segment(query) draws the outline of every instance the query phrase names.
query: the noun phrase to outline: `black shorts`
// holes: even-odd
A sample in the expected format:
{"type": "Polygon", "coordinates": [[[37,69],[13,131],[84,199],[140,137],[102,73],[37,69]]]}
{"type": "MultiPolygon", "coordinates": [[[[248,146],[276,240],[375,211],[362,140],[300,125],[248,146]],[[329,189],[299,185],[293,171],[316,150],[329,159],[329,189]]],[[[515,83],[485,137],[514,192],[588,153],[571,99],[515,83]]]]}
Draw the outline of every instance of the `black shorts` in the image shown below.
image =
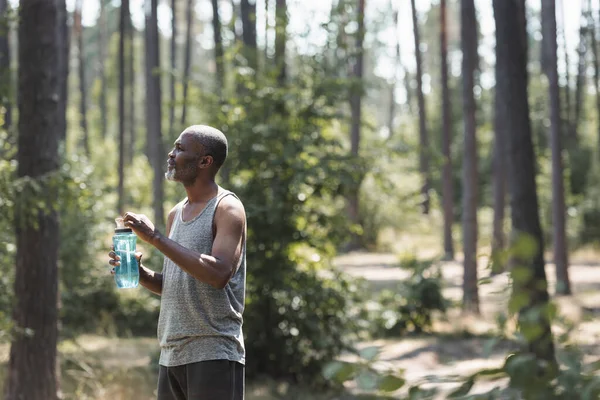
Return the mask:
{"type": "Polygon", "coordinates": [[[244,400],[244,365],[237,362],[225,360],[212,360],[172,367],[159,366],[158,389],[158,400],[244,400]]]}

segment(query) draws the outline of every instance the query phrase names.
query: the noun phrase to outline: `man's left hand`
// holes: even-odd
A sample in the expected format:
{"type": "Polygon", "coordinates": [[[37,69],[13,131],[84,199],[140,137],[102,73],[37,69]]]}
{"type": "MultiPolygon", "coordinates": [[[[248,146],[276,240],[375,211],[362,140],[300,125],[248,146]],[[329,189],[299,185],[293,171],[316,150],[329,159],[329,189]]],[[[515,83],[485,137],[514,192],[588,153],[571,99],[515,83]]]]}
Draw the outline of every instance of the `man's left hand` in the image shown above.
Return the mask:
{"type": "Polygon", "coordinates": [[[131,228],[138,237],[142,240],[151,244],[152,242],[159,234],[154,225],[147,216],[141,214],[137,214],[129,212],[126,212],[123,218],[124,220],[125,226],[131,228]]]}

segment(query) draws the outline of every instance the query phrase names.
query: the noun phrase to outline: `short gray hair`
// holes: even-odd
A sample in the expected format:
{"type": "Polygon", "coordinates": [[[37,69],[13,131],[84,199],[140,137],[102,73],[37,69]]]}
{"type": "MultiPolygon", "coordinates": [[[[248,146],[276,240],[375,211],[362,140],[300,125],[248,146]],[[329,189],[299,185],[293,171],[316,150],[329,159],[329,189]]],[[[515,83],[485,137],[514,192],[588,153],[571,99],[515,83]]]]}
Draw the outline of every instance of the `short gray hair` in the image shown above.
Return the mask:
{"type": "Polygon", "coordinates": [[[209,155],[213,157],[214,166],[218,169],[222,166],[226,159],[228,152],[228,144],[227,139],[221,131],[215,128],[205,125],[192,125],[185,129],[184,132],[192,134],[199,144],[201,144],[205,150],[207,155],[209,155]]]}

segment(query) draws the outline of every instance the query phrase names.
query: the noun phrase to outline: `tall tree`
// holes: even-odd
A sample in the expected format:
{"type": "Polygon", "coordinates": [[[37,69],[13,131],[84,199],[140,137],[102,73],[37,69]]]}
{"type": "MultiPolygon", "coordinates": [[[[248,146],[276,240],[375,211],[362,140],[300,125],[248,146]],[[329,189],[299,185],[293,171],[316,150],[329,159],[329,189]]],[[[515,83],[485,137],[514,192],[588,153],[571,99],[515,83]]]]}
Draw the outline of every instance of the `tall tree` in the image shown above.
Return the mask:
{"type": "Polygon", "coordinates": [[[170,54],[170,66],[171,70],[169,76],[170,76],[169,87],[170,92],[169,111],[169,129],[173,129],[175,120],[175,108],[176,96],[175,87],[176,81],[177,59],[177,0],[171,0],[171,9],[172,13],[171,22],[171,31],[170,54]]]}
{"type": "Polygon", "coordinates": [[[164,192],[163,188],[165,156],[162,142],[161,123],[162,119],[161,104],[161,89],[160,74],[156,73],[160,68],[158,19],[157,12],[158,0],[146,0],[146,7],[145,48],[146,52],[145,65],[146,87],[146,125],[149,159],[153,169],[153,204],[155,224],[160,230],[165,227],[163,206],[164,198],[164,192]]]}
{"type": "Polygon", "coordinates": [[[441,68],[442,102],[442,145],[443,161],[442,184],[442,195],[444,223],[443,234],[445,259],[450,260],[454,259],[454,250],[452,233],[453,219],[453,193],[452,170],[451,141],[451,120],[450,97],[448,82],[448,68],[447,53],[448,49],[447,26],[447,4],[446,0],[440,0],[440,34],[441,68]]]}
{"type": "Polygon", "coordinates": [[[475,120],[476,106],[473,92],[475,80],[475,73],[477,65],[477,24],[474,0],[461,0],[461,37],[462,61],[463,101],[464,140],[462,177],[463,187],[463,210],[462,214],[464,265],[463,296],[463,308],[479,314],[478,280],[477,275],[477,237],[478,233],[477,218],[477,164],[476,119],[475,120]]]}
{"type": "Polygon", "coordinates": [[[83,37],[82,10],[83,0],[76,0],[73,18],[73,26],[77,43],[78,74],[80,90],[79,106],[80,118],[80,126],[83,136],[83,145],[85,153],[88,157],[90,156],[89,133],[87,123],[87,105],[86,74],[85,57],[84,52],[83,37]]]}
{"type": "Polygon", "coordinates": [[[552,204],[553,246],[557,280],[556,293],[567,294],[571,293],[568,271],[568,258],[565,228],[565,204],[563,174],[562,147],[561,138],[560,93],[557,62],[557,32],[555,0],[543,0],[541,9],[543,41],[544,71],[548,79],[550,111],[550,136],[552,159],[552,204]]]}
{"type": "Polygon", "coordinates": [[[126,27],[128,15],[129,4],[129,0],[121,0],[120,12],[119,35],[118,63],[119,73],[118,113],[119,117],[119,147],[118,170],[118,203],[117,208],[120,215],[124,214],[124,179],[125,157],[126,148],[125,119],[125,57],[126,27]]]}
{"type": "Polygon", "coordinates": [[[217,91],[222,98],[225,81],[224,59],[223,40],[222,42],[221,22],[219,10],[219,0],[211,0],[212,4],[213,12],[212,26],[213,25],[215,57],[217,85],[217,91]]]}
{"type": "Polygon", "coordinates": [[[544,245],[539,216],[539,207],[536,189],[535,168],[535,156],[533,147],[528,98],[527,47],[525,0],[493,0],[494,17],[497,31],[496,58],[499,80],[504,88],[500,93],[500,100],[508,105],[506,126],[507,160],[507,175],[512,215],[512,222],[515,251],[512,262],[513,291],[513,300],[510,305],[518,310],[520,327],[528,346],[528,350],[539,359],[548,361],[554,364],[554,348],[550,323],[547,312],[548,300],[547,283],[544,266],[544,245]]]}
{"type": "Polygon", "coordinates": [[[125,160],[128,165],[132,164],[135,151],[137,135],[136,112],[135,114],[136,94],[135,63],[135,30],[129,5],[126,11],[126,49],[127,54],[126,61],[126,70],[128,94],[127,99],[128,101],[126,115],[126,132],[128,133],[127,144],[127,156],[125,160]]]}
{"type": "MultiPolygon", "coordinates": [[[[351,89],[349,98],[351,117],[350,133],[351,151],[352,156],[358,158],[360,146],[362,118],[362,112],[363,70],[364,49],[363,44],[365,32],[364,18],[365,6],[365,0],[358,0],[358,4],[356,16],[358,24],[354,53],[351,59],[351,75],[354,82],[351,89]]],[[[359,190],[360,184],[356,184],[349,195],[348,202],[350,218],[353,223],[359,223],[359,190]]],[[[352,248],[358,243],[351,243],[352,248]]]]}
{"type": "Polygon", "coordinates": [[[57,182],[49,177],[56,176],[60,167],[59,144],[63,137],[65,107],[61,98],[61,86],[66,77],[60,76],[63,72],[64,41],[67,34],[65,2],[50,0],[21,0],[19,10],[19,26],[18,30],[19,48],[18,107],[19,111],[18,130],[17,176],[25,182],[29,182],[19,194],[18,206],[15,212],[15,223],[17,250],[14,288],[15,298],[13,320],[17,328],[10,350],[6,399],[57,400],[57,373],[56,364],[58,329],[58,274],[59,220],[54,205],[58,191],[57,182]]]}
{"type": "Polygon", "coordinates": [[[587,35],[588,31],[588,23],[586,5],[589,3],[582,3],[581,19],[581,23],[579,31],[579,40],[577,52],[578,56],[578,69],[576,79],[574,113],[574,117],[572,121],[572,126],[570,130],[569,139],[570,144],[569,148],[575,147],[578,140],[578,127],[581,120],[583,108],[583,98],[585,83],[587,64],[586,60],[588,47],[588,39],[587,35]]]}
{"type": "MultiPolygon", "coordinates": [[[[505,89],[505,85],[500,84],[496,84],[494,91],[494,135],[492,169],[493,214],[492,243],[492,273],[496,274],[502,272],[506,269],[504,253],[505,247],[505,235],[504,228],[506,201],[506,135],[507,105],[504,101],[507,95],[501,92],[505,89]]],[[[495,81],[500,83],[502,78],[498,63],[496,63],[495,70],[495,81]]],[[[496,31],[496,41],[503,40],[498,35],[498,31],[496,31]]]]}
{"type": "Polygon", "coordinates": [[[107,29],[106,6],[106,0],[100,0],[100,10],[97,24],[99,36],[98,41],[98,50],[99,58],[98,65],[100,81],[99,106],[100,114],[101,137],[105,138],[108,129],[107,106],[107,98],[106,94],[107,90],[107,80],[105,62],[107,52],[108,34],[107,29]]]}
{"type": "MultiPolygon", "coordinates": [[[[587,18],[588,22],[587,24],[589,31],[589,36],[591,40],[590,46],[592,51],[593,58],[594,76],[594,82],[596,106],[596,111],[597,117],[600,117],[600,62],[599,58],[597,41],[596,36],[597,33],[595,20],[593,16],[591,0],[588,0],[587,13],[587,18]]],[[[598,124],[597,130],[597,142],[600,148],[600,124],[598,124]]]]}
{"type": "MultiPolygon", "coordinates": [[[[399,75],[397,72],[401,63],[400,42],[401,40],[399,31],[395,28],[396,33],[395,42],[395,62],[392,64],[393,68],[393,74],[390,86],[390,102],[387,126],[389,134],[388,139],[392,138],[394,131],[394,123],[396,112],[396,98],[395,94],[397,85],[399,80],[399,75]]],[[[396,28],[398,28],[399,22],[399,7],[394,10],[392,20],[396,28]]],[[[393,10],[394,4],[391,0],[390,6],[393,10]]]]}
{"type": "Polygon", "coordinates": [[[281,85],[283,85],[286,79],[287,74],[286,57],[287,29],[288,22],[287,5],[287,0],[276,0],[276,8],[275,13],[276,17],[275,30],[275,64],[278,71],[278,80],[281,85]]]}
{"type": "Polygon", "coordinates": [[[257,47],[256,20],[256,0],[242,0],[240,5],[242,24],[242,37],[244,49],[243,52],[248,64],[251,68],[256,69],[258,60],[257,47]]]}
{"type": "Polygon", "coordinates": [[[430,156],[429,139],[427,129],[427,122],[425,101],[422,84],[423,73],[421,52],[420,47],[421,42],[420,39],[418,19],[415,0],[411,0],[412,17],[413,25],[416,66],[417,92],[417,96],[419,115],[419,168],[422,175],[422,186],[421,190],[422,198],[422,210],[423,214],[429,214],[430,200],[429,192],[431,184],[430,181],[430,175],[429,160],[430,156]]]}
{"type": "Polygon", "coordinates": [[[67,123],[66,112],[68,101],[68,83],[70,54],[71,30],[68,24],[68,13],[65,5],[65,0],[57,0],[58,2],[57,6],[58,12],[59,26],[62,31],[60,34],[62,38],[60,42],[59,63],[60,72],[59,77],[60,81],[59,84],[58,101],[60,109],[59,113],[59,126],[58,131],[62,134],[62,139],[66,144],[67,123]]]}
{"type": "Polygon", "coordinates": [[[4,114],[2,117],[3,122],[2,127],[8,129],[12,124],[12,117],[10,95],[10,64],[9,15],[8,0],[0,0],[0,79],[2,83],[0,87],[0,104],[4,109],[4,114]]]}
{"type": "Polygon", "coordinates": [[[186,126],[187,112],[188,89],[189,85],[191,62],[191,49],[193,38],[192,39],[194,10],[193,7],[193,0],[187,0],[186,23],[186,35],[184,59],[183,88],[182,104],[181,125],[186,126]]]}
{"type": "Polygon", "coordinates": [[[561,18],[560,23],[560,33],[561,35],[564,58],[565,76],[564,74],[565,82],[564,92],[565,106],[563,121],[564,132],[567,133],[571,124],[570,122],[572,118],[571,94],[571,90],[570,86],[571,82],[571,78],[569,69],[570,65],[566,30],[565,15],[565,5],[563,0],[559,0],[559,14],[561,18]]]}

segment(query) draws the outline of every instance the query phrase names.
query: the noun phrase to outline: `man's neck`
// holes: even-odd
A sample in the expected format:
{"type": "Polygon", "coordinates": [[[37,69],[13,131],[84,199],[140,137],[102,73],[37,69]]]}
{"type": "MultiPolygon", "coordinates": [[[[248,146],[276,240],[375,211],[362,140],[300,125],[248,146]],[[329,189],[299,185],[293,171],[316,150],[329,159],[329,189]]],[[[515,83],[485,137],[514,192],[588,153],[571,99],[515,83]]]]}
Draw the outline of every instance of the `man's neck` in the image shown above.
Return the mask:
{"type": "Polygon", "coordinates": [[[212,179],[203,179],[199,177],[193,184],[185,187],[189,204],[190,203],[202,203],[207,201],[215,197],[218,193],[219,187],[217,183],[212,179]]]}

